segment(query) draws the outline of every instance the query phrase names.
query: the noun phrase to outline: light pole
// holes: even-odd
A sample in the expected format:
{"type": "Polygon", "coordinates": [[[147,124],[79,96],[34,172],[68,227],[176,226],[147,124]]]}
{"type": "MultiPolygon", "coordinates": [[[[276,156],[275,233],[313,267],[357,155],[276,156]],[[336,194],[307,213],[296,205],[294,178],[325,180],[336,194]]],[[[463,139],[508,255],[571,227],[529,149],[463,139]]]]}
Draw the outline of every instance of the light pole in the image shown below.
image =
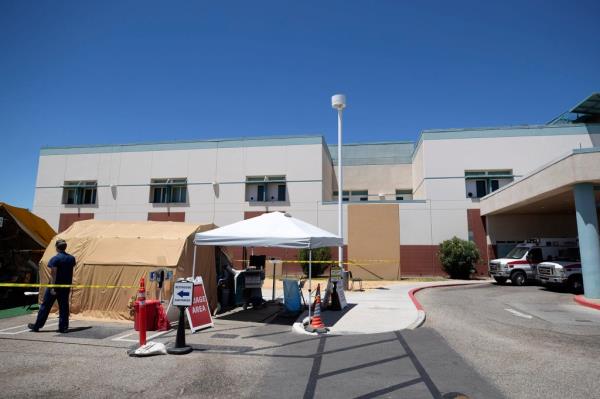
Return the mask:
{"type": "Polygon", "coordinates": [[[340,271],[343,270],[343,214],[342,210],[343,190],[343,173],[342,150],[342,112],[346,105],[346,97],[342,94],[337,94],[332,96],[332,107],[338,111],[338,147],[337,149],[338,153],[337,157],[338,163],[337,186],[338,184],[338,234],[341,239],[342,237],[342,245],[338,247],[338,264],[340,268],[340,271]]]}

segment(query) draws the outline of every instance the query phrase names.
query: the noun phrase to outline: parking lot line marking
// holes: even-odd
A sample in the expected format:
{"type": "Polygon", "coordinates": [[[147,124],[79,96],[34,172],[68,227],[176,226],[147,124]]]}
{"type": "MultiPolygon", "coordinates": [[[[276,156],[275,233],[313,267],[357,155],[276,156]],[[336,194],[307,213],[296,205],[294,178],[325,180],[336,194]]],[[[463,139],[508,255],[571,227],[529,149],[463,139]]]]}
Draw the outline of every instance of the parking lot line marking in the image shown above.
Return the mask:
{"type": "MultiPolygon", "coordinates": [[[[32,331],[28,328],[17,331],[6,331],[6,330],[19,328],[26,327],[28,326],[26,325],[18,325],[20,326],[16,326],[4,329],[5,330],[0,330],[0,334],[9,335],[14,335],[22,333],[32,331]]],[[[49,323],[44,326],[46,327],[54,326],[58,325],[58,322],[52,322],[54,323],[49,323]]]]}
{"type": "Polygon", "coordinates": [[[505,308],[505,310],[517,316],[528,319],[532,319],[533,317],[533,316],[523,313],[520,312],[510,308],[505,308]]]}
{"type": "Polygon", "coordinates": [[[0,330],[0,334],[1,333],[8,330],[19,328],[26,327],[27,325],[28,324],[25,324],[21,325],[10,327],[3,329],[0,330]]]}
{"type": "MultiPolygon", "coordinates": [[[[113,341],[136,342],[140,341],[137,339],[126,339],[126,337],[130,336],[137,333],[138,332],[134,331],[120,337],[114,338],[111,340],[113,341]]],[[[171,330],[163,331],[153,334],[147,337],[147,340],[153,339],[170,332],[174,330],[172,328],[171,330]]]]}

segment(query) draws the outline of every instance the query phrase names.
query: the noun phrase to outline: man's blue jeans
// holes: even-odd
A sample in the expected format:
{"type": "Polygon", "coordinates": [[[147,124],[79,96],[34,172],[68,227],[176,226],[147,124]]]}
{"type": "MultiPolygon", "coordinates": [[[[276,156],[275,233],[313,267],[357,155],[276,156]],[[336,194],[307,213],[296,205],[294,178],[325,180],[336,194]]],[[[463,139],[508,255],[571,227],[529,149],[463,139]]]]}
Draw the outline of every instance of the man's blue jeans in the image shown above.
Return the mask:
{"type": "Polygon", "coordinates": [[[55,289],[56,295],[52,295],[51,290],[53,289],[47,288],[45,292],[42,304],[41,303],[35,324],[35,328],[40,329],[44,326],[46,322],[55,300],[58,300],[59,312],[59,331],[65,331],[68,329],[69,321],[69,300],[70,288],[59,288],[55,289]]]}

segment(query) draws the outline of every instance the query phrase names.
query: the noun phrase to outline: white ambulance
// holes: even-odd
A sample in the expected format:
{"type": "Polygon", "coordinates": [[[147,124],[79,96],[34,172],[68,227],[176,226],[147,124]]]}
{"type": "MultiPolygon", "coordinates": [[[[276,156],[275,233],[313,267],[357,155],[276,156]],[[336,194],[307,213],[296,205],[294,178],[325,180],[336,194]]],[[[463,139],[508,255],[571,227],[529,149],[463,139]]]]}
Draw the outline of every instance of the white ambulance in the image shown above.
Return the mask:
{"type": "Polygon", "coordinates": [[[513,285],[522,286],[529,280],[538,280],[537,266],[542,262],[547,261],[552,261],[560,257],[562,253],[570,249],[574,249],[578,248],[578,240],[574,238],[536,238],[517,245],[504,257],[490,261],[489,266],[489,274],[500,284],[504,284],[509,278],[513,285]]]}
{"type": "Polygon", "coordinates": [[[557,259],[550,262],[543,262],[538,265],[538,277],[542,284],[547,285],[561,285],[565,287],[574,294],[579,294],[583,293],[583,286],[582,271],[579,250],[570,248],[562,252],[557,259]]]}

